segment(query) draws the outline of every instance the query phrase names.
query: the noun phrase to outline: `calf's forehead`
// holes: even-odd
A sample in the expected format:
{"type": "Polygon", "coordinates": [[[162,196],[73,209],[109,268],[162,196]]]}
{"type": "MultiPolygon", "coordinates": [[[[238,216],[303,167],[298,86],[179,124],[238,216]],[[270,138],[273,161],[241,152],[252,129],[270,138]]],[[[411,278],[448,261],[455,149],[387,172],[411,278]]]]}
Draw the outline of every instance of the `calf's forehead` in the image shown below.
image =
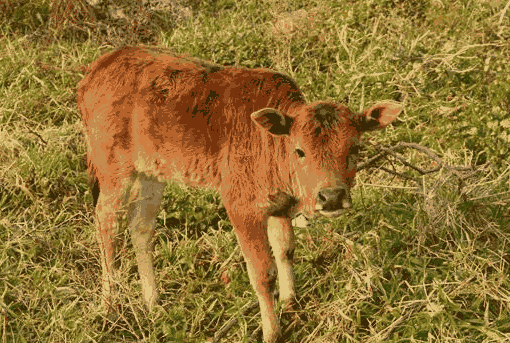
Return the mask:
{"type": "Polygon", "coordinates": [[[346,106],[327,103],[315,103],[305,107],[299,111],[295,119],[294,126],[291,132],[291,137],[301,146],[309,151],[315,158],[324,159],[337,157],[340,155],[346,154],[350,146],[357,143],[360,135],[352,121],[353,115],[346,106]]]}

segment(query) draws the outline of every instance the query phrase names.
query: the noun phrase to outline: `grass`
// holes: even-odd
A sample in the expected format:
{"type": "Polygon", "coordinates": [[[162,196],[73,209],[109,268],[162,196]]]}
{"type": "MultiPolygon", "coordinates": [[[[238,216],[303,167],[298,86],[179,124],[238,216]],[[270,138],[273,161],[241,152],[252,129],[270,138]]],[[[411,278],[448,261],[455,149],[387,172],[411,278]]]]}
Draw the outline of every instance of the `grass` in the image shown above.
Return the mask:
{"type": "MultiPolygon", "coordinates": [[[[297,241],[295,273],[301,309],[282,320],[293,328],[287,338],[291,342],[510,342],[510,62],[510,13],[509,2],[456,0],[288,1],[179,1],[172,10],[153,12],[160,17],[174,20],[155,37],[156,44],[222,64],[272,68],[296,78],[308,100],[332,99],[359,110],[385,98],[400,101],[405,110],[395,125],[365,137],[366,156],[381,146],[400,141],[420,143],[438,152],[447,163],[478,168],[459,193],[458,180],[446,170],[423,177],[421,190],[380,170],[360,171],[353,194],[354,208],[344,216],[331,220],[321,218],[306,228],[296,228],[297,241]]],[[[173,185],[167,188],[157,226],[155,262],[162,302],[152,314],[143,308],[134,256],[125,232],[121,317],[115,322],[107,322],[100,310],[100,265],[85,163],[85,145],[76,106],[76,85],[83,75],[80,68],[99,57],[109,41],[86,39],[68,32],[47,44],[40,43],[31,32],[44,29],[50,12],[47,1],[37,1],[8,17],[0,17],[0,174],[0,340],[4,342],[208,342],[232,316],[240,320],[222,341],[245,342],[260,325],[258,309],[241,316],[242,309],[255,299],[235,236],[218,194],[173,185]]],[[[405,158],[428,168],[431,162],[418,153],[410,151],[405,158]]],[[[400,172],[413,173],[408,167],[396,166],[400,172]]]]}

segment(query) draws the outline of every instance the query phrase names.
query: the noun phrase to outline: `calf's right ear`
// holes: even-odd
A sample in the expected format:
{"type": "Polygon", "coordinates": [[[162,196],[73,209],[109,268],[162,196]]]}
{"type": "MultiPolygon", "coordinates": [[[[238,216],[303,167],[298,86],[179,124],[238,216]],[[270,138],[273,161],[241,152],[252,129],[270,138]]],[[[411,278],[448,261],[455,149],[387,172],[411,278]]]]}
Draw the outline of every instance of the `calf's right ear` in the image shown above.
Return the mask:
{"type": "Polygon", "coordinates": [[[289,135],[290,129],[293,119],[290,117],[282,114],[275,109],[271,108],[265,108],[260,110],[259,110],[252,113],[251,116],[252,121],[260,128],[266,131],[270,134],[277,137],[280,136],[289,135]]]}

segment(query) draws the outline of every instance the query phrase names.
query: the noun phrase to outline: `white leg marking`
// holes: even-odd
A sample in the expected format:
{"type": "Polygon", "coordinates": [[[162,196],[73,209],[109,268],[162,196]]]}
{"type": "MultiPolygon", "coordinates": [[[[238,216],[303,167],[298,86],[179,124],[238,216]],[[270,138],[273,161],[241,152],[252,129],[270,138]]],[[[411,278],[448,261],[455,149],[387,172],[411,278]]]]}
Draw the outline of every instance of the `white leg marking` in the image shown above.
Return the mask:
{"type": "Polygon", "coordinates": [[[158,213],[165,184],[149,178],[140,173],[132,187],[132,194],[137,195],[133,202],[129,207],[129,211],[128,215],[132,241],[135,250],[142,287],[143,297],[150,311],[156,303],[158,296],[153,267],[152,242],[155,226],[156,217],[158,213]]]}
{"type": "Polygon", "coordinates": [[[295,243],[294,233],[289,219],[274,217],[269,217],[268,222],[268,238],[274,254],[278,271],[279,278],[280,298],[284,303],[289,303],[295,299],[295,292],[294,279],[292,267],[292,260],[295,243]]]}

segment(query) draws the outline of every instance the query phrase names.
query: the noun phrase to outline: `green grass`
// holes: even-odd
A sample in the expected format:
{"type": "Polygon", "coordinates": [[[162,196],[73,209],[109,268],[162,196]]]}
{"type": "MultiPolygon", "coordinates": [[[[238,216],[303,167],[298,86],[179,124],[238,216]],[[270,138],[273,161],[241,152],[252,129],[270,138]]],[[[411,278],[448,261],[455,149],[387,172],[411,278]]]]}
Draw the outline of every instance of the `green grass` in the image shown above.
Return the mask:
{"type": "MultiPolygon", "coordinates": [[[[272,68],[295,77],[309,101],[329,98],[359,110],[385,98],[400,101],[405,109],[393,127],[364,137],[368,156],[376,147],[401,141],[418,143],[433,149],[449,164],[479,167],[459,192],[459,181],[447,170],[422,177],[422,190],[380,170],[360,171],[353,193],[354,209],[336,220],[319,219],[306,228],[296,228],[297,241],[295,273],[300,309],[281,321],[292,328],[288,342],[510,342],[510,9],[507,1],[430,0],[316,1],[181,1],[169,12],[158,11],[159,18],[173,19],[156,37],[156,44],[222,64],[272,68]]],[[[80,119],[76,109],[76,85],[83,75],[79,68],[99,57],[108,40],[84,40],[71,32],[45,45],[29,32],[44,29],[49,15],[48,0],[20,7],[11,17],[0,16],[0,285],[0,341],[11,342],[208,342],[232,316],[240,319],[223,341],[244,343],[261,324],[258,309],[241,316],[242,309],[255,299],[234,233],[218,194],[176,186],[168,187],[157,223],[155,263],[162,303],[151,314],[144,311],[136,265],[127,232],[121,269],[123,274],[121,315],[116,322],[107,322],[99,308],[101,270],[85,161],[85,148],[80,119]]],[[[416,152],[408,151],[404,155],[415,164],[430,168],[432,162],[416,152]]],[[[397,165],[397,171],[411,173],[410,169],[397,165]]]]}

